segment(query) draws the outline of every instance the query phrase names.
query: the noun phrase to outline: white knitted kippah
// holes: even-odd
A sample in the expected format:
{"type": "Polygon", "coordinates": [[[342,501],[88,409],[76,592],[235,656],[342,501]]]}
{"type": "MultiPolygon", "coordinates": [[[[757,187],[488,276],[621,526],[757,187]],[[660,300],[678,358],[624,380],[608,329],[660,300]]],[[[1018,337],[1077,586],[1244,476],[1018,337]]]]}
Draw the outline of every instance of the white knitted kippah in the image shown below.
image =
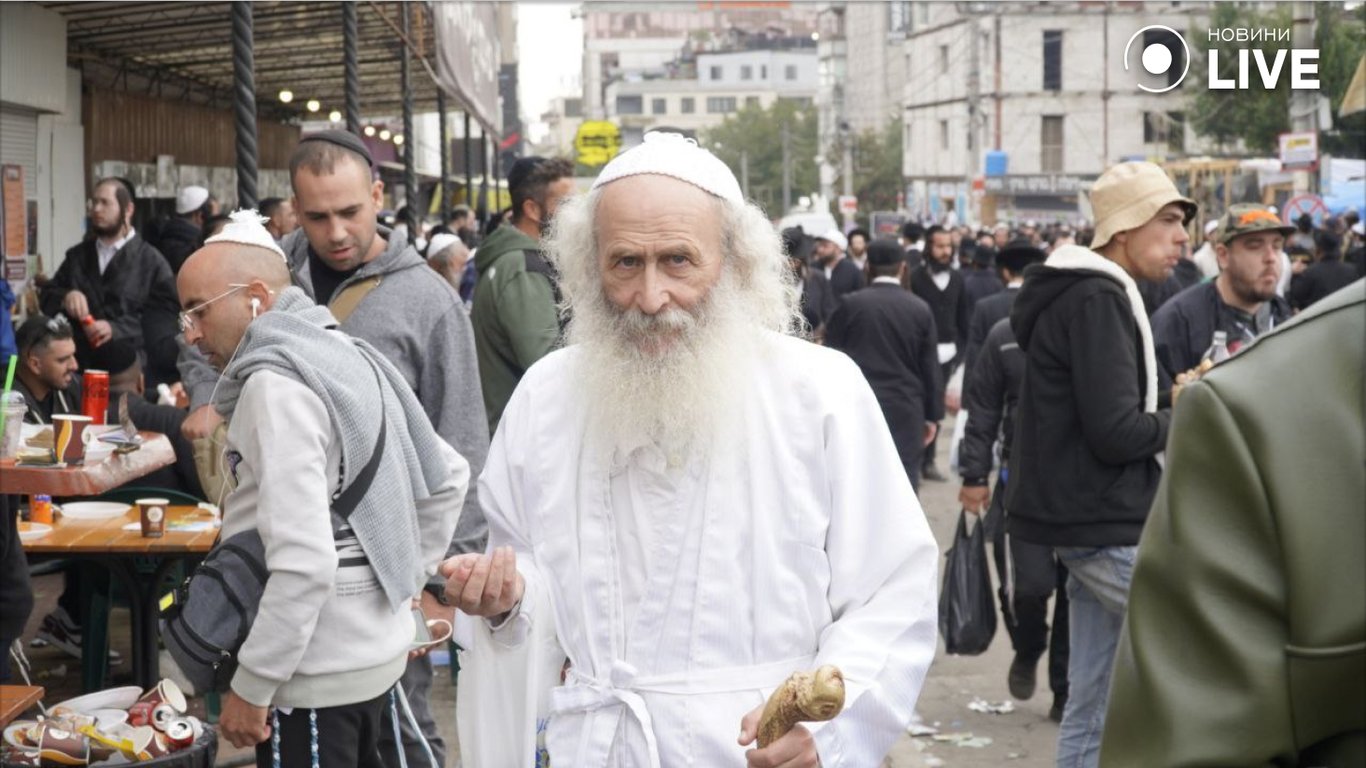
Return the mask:
{"type": "Polygon", "coordinates": [[[694,140],[673,132],[654,131],[645,134],[643,143],[623,152],[609,162],[592,185],[592,190],[624,177],[641,174],[656,174],[670,176],[689,183],[715,196],[732,202],[743,203],[743,195],[735,175],[719,158],[697,144],[694,140]]]}
{"type": "Polygon", "coordinates": [[[205,240],[205,244],[224,242],[261,247],[274,252],[287,261],[285,254],[269,232],[263,225],[268,219],[262,216],[254,209],[241,209],[229,215],[230,222],[217,234],[205,240]]]}
{"type": "Polygon", "coordinates": [[[446,233],[439,233],[432,236],[428,244],[426,253],[429,257],[433,257],[437,255],[454,244],[462,242],[457,235],[446,233]]]}

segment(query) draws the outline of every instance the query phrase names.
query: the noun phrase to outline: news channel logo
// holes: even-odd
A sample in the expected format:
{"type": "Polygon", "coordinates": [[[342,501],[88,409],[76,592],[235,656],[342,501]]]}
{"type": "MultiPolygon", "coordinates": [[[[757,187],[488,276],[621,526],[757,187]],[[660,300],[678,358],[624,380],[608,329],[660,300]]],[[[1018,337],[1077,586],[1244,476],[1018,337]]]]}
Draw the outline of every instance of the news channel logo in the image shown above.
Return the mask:
{"type": "Polygon", "coordinates": [[[1189,73],[1191,57],[1189,47],[1183,36],[1171,27],[1153,24],[1140,28],[1129,39],[1124,49],[1124,68],[1126,72],[1131,71],[1131,54],[1141,47],[1137,57],[1143,71],[1152,76],[1166,76],[1167,86],[1160,88],[1155,88],[1141,82],[1137,83],[1137,87],[1144,91],[1157,94],[1169,92],[1179,86],[1189,73]],[[1174,69],[1179,63],[1175,43],[1179,43],[1181,72],[1177,78],[1172,76],[1174,69]],[[1140,41],[1138,46],[1134,45],[1136,41],[1140,41]]]}

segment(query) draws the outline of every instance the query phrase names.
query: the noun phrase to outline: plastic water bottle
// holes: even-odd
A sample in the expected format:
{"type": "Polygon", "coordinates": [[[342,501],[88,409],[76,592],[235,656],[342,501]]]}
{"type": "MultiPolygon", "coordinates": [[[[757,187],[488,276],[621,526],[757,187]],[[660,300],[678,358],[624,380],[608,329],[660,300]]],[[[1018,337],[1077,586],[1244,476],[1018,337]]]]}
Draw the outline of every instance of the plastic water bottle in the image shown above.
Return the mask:
{"type": "Polygon", "coordinates": [[[1232,356],[1229,350],[1227,342],[1227,332],[1220,330],[1214,332],[1213,337],[1212,344],[1202,357],[1202,362],[1208,361],[1213,365],[1221,364],[1232,356]]]}

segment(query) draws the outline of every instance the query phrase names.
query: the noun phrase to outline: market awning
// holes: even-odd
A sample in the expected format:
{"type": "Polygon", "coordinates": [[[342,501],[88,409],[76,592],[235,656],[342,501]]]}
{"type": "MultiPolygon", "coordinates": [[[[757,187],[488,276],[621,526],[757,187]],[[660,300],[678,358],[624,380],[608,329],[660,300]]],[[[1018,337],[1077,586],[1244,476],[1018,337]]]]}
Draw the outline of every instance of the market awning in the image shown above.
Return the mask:
{"type": "MultiPolygon", "coordinates": [[[[232,107],[233,76],[230,2],[48,2],[40,4],[64,16],[68,25],[68,60],[95,86],[134,91],[223,108],[232,107]]],[[[332,110],[343,110],[344,96],[342,3],[254,2],[252,8],[256,91],[260,113],[279,119],[322,119],[332,110]],[[290,90],[295,98],[288,105],[277,98],[280,91],[290,90]],[[311,98],[320,102],[319,114],[311,114],[306,106],[311,98]]],[[[401,110],[400,56],[404,42],[401,32],[399,2],[357,2],[357,49],[360,77],[360,106],[364,115],[391,115],[401,110]]],[[[411,88],[415,111],[435,110],[437,87],[434,77],[435,39],[431,11],[426,3],[412,3],[412,33],[409,41],[414,60],[411,88]]]]}

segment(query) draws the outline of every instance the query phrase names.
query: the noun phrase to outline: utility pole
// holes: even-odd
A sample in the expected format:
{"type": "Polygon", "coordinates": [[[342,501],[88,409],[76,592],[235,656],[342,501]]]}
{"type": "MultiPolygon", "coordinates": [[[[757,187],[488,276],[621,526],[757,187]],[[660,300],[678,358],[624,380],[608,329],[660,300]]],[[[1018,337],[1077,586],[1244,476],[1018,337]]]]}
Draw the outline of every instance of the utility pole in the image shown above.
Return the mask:
{"type": "Polygon", "coordinates": [[[790,132],[788,124],[784,122],[781,129],[782,157],[783,170],[782,181],[782,190],[783,208],[782,215],[786,215],[792,206],[791,184],[792,186],[790,139],[790,132]]]}
{"type": "MultiPolygon", "coordinates": [[[[853,196],[854,192],[853,181],[853,148],[852,131],[847,121],[840,121],[840,133],[842,146],[842,196],[853,196]]],[[[846,212],[842,214],[845,230],[851,229],[854,225],[854,214],[846,212]]]]}
{"type": "Polygon", "coordinates": [[[966,140],[965,188],[966,192],[964,210],[957,212],[960,223],[975,221],[977,217],[971,216],[973,183],[978,170],[978,118],[980,110],[980,33],[974,4],[968,4],[968,26],[970,45],[970,58],[967,85],[968,126],[966,140]]]}
{"type": "MultiPolygon", "coordinates": [[[[1306,90],[1292,90],[1289,102],[1289,114],[1291,130],[1295,132],[1313,132],[1317,134],[1319,129],[1317,117],[1318,109],[1318,91],[1306,90]]],[[[1314,49],[1315,19],[1314,3],[1297,0],[1293,5],[1292,45],[1295,50],[1314,49]]],[[[1296,192],[1312,191],[1314,187],[1311,173],[1307,171],[1296,171],[1293,175],[1293,185],[1296,192]]]]}
{"type": "Polygon", "coordinates": [[[748,155],[747,150],[742,149],[740,157],[741,183],[742,191],[747,200],[750,198],[748,155]]]}

